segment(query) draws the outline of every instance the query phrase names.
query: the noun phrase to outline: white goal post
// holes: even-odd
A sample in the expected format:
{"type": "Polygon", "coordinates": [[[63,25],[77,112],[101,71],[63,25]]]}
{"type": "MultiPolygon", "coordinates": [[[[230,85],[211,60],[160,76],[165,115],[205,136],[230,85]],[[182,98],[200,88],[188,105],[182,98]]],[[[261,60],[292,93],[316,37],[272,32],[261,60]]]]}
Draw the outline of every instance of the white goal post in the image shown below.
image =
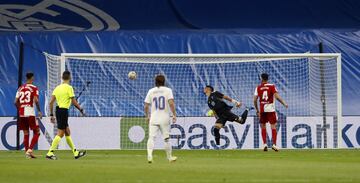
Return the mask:
{"type": "MultiPolygon", "coordinates": [[[[313,127],[317,131],[312,138],[321,135],[321,141],[309,146],[315,148],[336,148],[341,147],[342,103],[341,80],[341,53],[301,53],[293,54],[289,53],[273,54],[133,54],[111,53],[63,53],[59,56],[45,54],[47,60],[48,78],[47,93],[49,97],[52,91],[61,81],[61,73],[66,70],[72,71],[73,79],[72,83],[76,92],[85,91],[79,99],[90,116],[112,117],[119,116],[140,120],[142,113],[143,97],[153,84],[153,75],[158,74],[165,74],[168,86],[173,88],[178,112],[185,122],[186,118],[199,117],[204,117],[207,109],[206,102],[202,93],[202,88],[206,85],[213,85],[215,89],[242,101],[244,105],[251,106],[252,102],[252,94],[257,84],[259,84],[258,76],[263,72],[269,73],[271,82],[275,83],[281,96],[289,102],[289,109],[285,110],[282,106],[277,106],[278,112],[284,115],[288,123],[301,117],[305,117],[323,121],[323,125],[319,123],[313,127]],[[136,71],[139,77],[133,81],[126,78],[129,71],[136,71]],[[86,89],[86,83],[91,83],[90,87],[86,89]]],[[[288,140],[285,144],[298,144],[302,145],[302,139],[292,142],[286,135],[292,131],[285,133],[280,133],[283,139],[288,140]]],[[[124,148],[143,148],[139,146],[129,144],[124,148]]],[[[254,127],[254,145],[256,141],[256,127],[254,127]]],[[[70,116],[77,116],[76,111],[71,111],[70,116]]],[[[239,113],[243,108],[234,110],[239,113]]],[[[254,117],[254,126],[257,119],[254,117]]],[[[300,124],[308,125],[305,122],[300,124]]],[[[211,133],[208,138],[212,138],[211,133]]]]}

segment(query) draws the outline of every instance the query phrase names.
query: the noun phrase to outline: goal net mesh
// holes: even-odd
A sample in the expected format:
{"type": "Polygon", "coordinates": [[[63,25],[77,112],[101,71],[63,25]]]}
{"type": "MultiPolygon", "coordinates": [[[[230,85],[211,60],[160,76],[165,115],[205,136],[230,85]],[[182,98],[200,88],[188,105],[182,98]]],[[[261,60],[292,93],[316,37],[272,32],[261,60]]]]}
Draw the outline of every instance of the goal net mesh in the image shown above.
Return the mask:
{"type": "MultiPolygon", "coordinates": [[[[336,118],[338,110],[337,89],[337,80],[338,74],[336,57],[287,57],[276,58],[263,56],[259,57],[214,57],[208,56],[200,57],[196,56],[175,57],[171,56],[143,57],[115,55],[111,56],[93,56],[89,54],[85,56],[67,57],[61,62],[59,56],[47,55],[48,73],[48,92],[49,96],[56,85],[60,84],[61,66],[72,73],[72,85],[77,96],[82,92],[78,100],[89,116],[100,117],[111,117],[118,116],[122,117],[122,122],[128,121],[130,127],[135,124],[144,125],[143,115],[144,99],[148,90],[154,86],[154,76],[162,73],[166,78],[166,86],[172,88],[176,104],[177,115],[181,117],[196,117],[205,116],[208,110],[207,99],[203,92],[203,88],[207,85],[211,85],[217,90],[243,103],[242,107],[233,109],[234,114],[241,114],[245,106],[253,106],[253,94],[256,86],[260,84],[259,75],[264,72],[270,74],[269,82],[275,84],[279,93],[289,106],[288,110],[277,103],[276,110],[280,116],[324,116],[336,118]],[[128,79],[129,71],[134,71],[138,74],[135,80],[128,79]]],[[[144,148],[144,143],[122,144],[128,148],[144,148]]],[[[72,108],[69,116],[79,116],[78,111],[72,108]]],[[[334,124],[334,138],[337,138],[337,126],[334,124]]],[[[255,115],[253,110],[250,115],[255,115]]]]}

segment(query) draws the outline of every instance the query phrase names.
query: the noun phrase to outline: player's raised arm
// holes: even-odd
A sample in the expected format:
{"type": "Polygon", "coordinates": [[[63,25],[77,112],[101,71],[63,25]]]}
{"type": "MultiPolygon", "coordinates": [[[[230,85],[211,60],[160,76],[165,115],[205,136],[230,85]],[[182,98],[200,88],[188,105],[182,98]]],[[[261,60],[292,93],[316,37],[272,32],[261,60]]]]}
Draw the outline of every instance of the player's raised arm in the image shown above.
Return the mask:
{"type": "Polygon", "coordinates": [[[240,102],[236,100],[231,98],[231,97],[224,95],[223,97],[224,99],[229,101],[235,104],[237,106],[235,107],[240,107],[241,106],[241,102],[240,102]]]}
{"type": "Polygon", "coordinates": [[[277,92],[274,94],[274,95],[277,100],[284,106],[287,108],[288,108],[288,107],[287,103],[283,100],[277,92]]]}

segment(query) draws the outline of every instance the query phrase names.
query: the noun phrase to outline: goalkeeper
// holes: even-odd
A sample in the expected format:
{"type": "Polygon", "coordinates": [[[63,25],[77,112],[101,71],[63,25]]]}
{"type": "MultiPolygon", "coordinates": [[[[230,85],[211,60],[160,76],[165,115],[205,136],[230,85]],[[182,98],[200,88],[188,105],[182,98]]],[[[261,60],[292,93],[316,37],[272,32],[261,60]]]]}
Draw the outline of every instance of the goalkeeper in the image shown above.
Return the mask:
{"type": "Polygon", "coordinates": [[[220,145],[220,132],[219,134],[220,129],[224,127],[227,121],[236,122],[242,124],[244,124],[246,120],[248,113],[249,109],[247,109],[242,113],[241,117],[231,112],[232,106],[227,105],[224,101],[224,99],[231,102],[235,104],[236,108],[241,106],[241,102],[239,102],[217,91],[216,90],[215,92],[213,87],[209,85],[208,85],[204,88],[204,92],[208,99],[208,105],[211,110],[208,113],[209,116],[215,116],[217,120],[216,120],[214,128],[214,132],[216,145],[220,145]]]}

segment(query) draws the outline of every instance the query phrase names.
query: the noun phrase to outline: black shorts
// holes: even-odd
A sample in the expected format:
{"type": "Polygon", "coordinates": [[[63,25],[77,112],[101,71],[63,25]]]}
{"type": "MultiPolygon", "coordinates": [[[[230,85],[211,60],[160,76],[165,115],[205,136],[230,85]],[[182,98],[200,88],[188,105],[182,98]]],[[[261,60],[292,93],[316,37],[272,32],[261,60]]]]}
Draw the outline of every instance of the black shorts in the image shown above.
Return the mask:
{"type": "Polygon", "coordinates": [[[237,120],[235,119],[239,118],[239,116],[233,113],[229,110],[227,110],[219,114],[217,114],[217,118],[218,116],[216,123],[221,123],[224,127],[227,121],[232,121],[230,122],[237,120]]]}
{"type": "Polygon", "coordinates": [[[56,116],[57,124],[57,128],[62,130],[66,129],[69,125],[68,124],[68,109],[64,108],[62,108],[56,107],[56,116]]]}

